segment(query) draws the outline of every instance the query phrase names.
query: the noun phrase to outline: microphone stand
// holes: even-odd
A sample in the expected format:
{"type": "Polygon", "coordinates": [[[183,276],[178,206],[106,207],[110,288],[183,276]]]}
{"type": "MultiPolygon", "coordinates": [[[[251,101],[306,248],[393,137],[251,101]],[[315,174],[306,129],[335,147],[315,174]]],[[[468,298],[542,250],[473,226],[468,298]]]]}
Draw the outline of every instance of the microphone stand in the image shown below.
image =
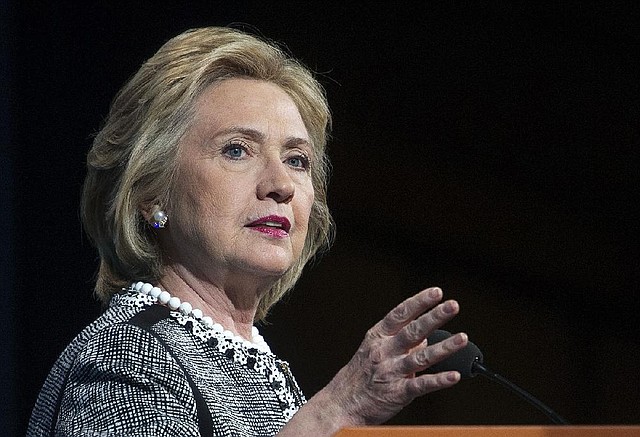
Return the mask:
{"type": "Polygon", "coordinates": [[[533,396],[521,388],[517,386],[505,378],[487,368],[477,359],[472,363],[472,371],[476,374],[482,375],[508,388],[536,407],[544,413],[556,424],[568,425],[569,423],[555,412],[533,396]]]}

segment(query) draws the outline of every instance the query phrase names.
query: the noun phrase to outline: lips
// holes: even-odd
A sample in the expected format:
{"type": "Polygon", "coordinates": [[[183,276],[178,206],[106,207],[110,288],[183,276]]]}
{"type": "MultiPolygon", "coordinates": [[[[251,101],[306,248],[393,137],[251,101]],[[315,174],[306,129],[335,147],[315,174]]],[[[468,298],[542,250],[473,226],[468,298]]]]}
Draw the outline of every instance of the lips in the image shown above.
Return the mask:
{"type": "Polygon", "coordinates": [[[290,221],[286,217],[274,215],[268,215],[270,216],[261,217],[245,226],[274,236],[287,236],[291,228],[290,221]]]}

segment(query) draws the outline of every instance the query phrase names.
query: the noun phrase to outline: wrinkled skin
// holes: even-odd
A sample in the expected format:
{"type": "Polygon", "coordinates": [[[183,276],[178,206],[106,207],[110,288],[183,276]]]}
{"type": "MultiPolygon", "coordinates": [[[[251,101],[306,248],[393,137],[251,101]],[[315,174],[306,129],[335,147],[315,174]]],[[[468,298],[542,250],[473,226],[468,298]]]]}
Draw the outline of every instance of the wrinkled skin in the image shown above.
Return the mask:
{"type": "Polygon", "coordinates": [[[391,418],[417,397],[455,385],[460,379],[460,374],[454,371],[431,374],[419,374],[424,370],[466,346],[468,342],[466,334],[460,333],[433,345],[428,345],[425,339],[434,331],[453,318],[459,311],[458,302],[450,300],[442,302],[442,291],[438,288],[429,288],[407,299],[392,310],[379,322],[369,330],[357,351],[347,365],[342,368],[329,384],[308,402],[282,431],[279,435],[293,435],[300,430],[305,429],[304,435],[331,435],[342,427],[380,424],[391,418]]]}

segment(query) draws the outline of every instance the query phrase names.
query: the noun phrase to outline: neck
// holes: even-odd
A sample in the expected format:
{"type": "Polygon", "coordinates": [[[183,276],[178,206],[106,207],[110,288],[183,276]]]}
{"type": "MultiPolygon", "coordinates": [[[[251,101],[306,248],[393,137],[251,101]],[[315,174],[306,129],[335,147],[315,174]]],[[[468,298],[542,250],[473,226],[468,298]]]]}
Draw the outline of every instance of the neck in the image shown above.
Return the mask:
{"type": "Polygon", "coordinates": [[[199,308],[229,331],[246,339],[251,339],[251,333],[260,296],[268,289],[246,280],[240,284],[236,281],[227,280],[222,282],[213,281],[196,276],[180,265],[173,264],[167,267],[158,285],[183,301],[187,301],[195,308],[199,308]]]}

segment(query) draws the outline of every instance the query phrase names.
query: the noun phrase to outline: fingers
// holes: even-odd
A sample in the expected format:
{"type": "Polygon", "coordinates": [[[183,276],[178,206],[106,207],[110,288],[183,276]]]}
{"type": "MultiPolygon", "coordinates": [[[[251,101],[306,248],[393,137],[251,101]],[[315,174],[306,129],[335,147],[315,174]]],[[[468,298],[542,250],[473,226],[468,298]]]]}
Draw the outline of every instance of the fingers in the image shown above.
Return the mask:
{"type": "Polygon", "coordinates": [[[405,300],[388,313],[384,318],[368,331],[356,354],[332,381],[331,387],[339,387],[339,391],[346,390],[347,394],[341,397],[350,400],[344,404],[349,406],[351,416],[365,418],[364,423],[380,423],[396,414],[403,407],[419,396],[454,385],[461,379],[460,373],[455,371],[415,375],[468,345],[467,334],[457,334],[433,345],[427,344],[424,339],[438,328],[453,318],[459,311],[459,304],[453,300],[442,301],[442,290],[438,288],[428,288],[405,300]]]}
{"type": "Polygon", "coordinates": [[[405,375],[411,375],[422,371],[447,358],[468,345],[468,336],[464,333],[459,333],[432,345],[427,345],[426,342],[421,346],[416,348],[404,357],[399,365],[399,371],[405,375]]]}
{"type": "Polygon", "coordinates": [[[436,329],[448,322],[458,314],[460,308],[457,302],[453,300],[450,300],[438,305],[430,311],[409,323],[395,335],[394,340],[396,351],[405,351],[414,347],[422,343],[424,339],[436,329]]]}
{"type": "Polygon", "coordinates": [[[379,324],[380,334],[387,336],[395,335],[409,323],[427,310],[433,307],[441,301],[442,297],[442,289],[435,287],[425,290],[405,300],[397,306],[385,316],[379,324]]]}
{"type": "MultiPolygon", "coordinates": [[[[462,332],[433,345],[428,345],[418,349],[404,358],[401,367],[405,375],[413,375],[443,360],[465,347],[468,343],[468,336],[462,332]]],[[[435,374],[423,374],[418,376],[405,378],[406,384],[405,388],[408,395],[414,398],[439,390],[453,386],[461,380],[461,374],[457,371],[448,371],[435,374]]]]}
{"type": "Polygon", "coordinates": [[[448,372],[444,372],[433,375],[427,374],[412,378],[406,380],[406,393],[414,399],[417,397],[439,390],[453,386],[460,381],[461,377],[460,373],[456,371],[452,371],[448,372]]]}
{"type": "Polygon", "coordinates": [[[394,355],[403,354],[414,347],[420,345],[428,335],[455,317],[459,311],[459,304],[453,300],[449,300],[443,303],[439,303],[443,297],[441,288],[434,287],[425,290],[407,299],[397,306],[384,317],[369,333],[374,338],[380,336],[388,338],[383,348],[376,351],[381,357],[389,354],[394,355]]]}

